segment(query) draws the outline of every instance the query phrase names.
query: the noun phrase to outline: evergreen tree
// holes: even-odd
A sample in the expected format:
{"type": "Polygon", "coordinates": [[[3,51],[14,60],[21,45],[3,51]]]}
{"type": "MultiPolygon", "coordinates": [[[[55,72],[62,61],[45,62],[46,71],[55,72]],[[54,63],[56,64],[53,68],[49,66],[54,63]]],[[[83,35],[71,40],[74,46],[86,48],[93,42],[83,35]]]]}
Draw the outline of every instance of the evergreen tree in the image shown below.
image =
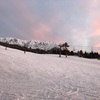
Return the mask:
{"type": "Polygon", "coordinates": [[[60,58],[62,53],[66,55],[67,58],[67,56],[69,51],[68,51],[67,47],[69,47],[69,45],[65,42],[64,44],[60,44],[59,47],[59,56],[60,58]],[[63,53],[61,49],[61,48],[63,47],[64,48],[63,53]]]}
{"type": "Polygon", "coordinates": [[[77,53],[79,57],[83,57],[83,51],[81,50],[79,51],[77,52],[79,53],[77,53]]]}

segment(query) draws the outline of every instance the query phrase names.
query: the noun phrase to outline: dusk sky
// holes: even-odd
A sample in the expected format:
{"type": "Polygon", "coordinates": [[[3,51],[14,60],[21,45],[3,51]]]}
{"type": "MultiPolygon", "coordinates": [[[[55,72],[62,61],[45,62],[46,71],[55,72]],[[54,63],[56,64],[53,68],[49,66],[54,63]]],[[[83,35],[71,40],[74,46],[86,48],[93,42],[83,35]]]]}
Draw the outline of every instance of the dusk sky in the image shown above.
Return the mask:
{"type": "Polygon", "coordinates": [[[57,43],[63,42],[67,42],[71,45],[91,46],[100,47],[100,0],[0,0],[0,37],[11,37],[23,39],[32,40],[52,41],[59,42],[57,43]]]}

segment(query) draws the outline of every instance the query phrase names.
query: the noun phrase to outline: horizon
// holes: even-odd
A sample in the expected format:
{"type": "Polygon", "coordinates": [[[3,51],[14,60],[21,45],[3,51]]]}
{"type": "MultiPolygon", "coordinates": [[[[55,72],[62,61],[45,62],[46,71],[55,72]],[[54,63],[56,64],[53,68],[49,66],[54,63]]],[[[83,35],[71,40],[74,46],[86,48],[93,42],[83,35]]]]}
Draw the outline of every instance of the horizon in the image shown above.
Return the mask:
{"type": "Polygon", "coordinates": [[[86,47],[93,48],[91,47],[99,48],[100,46],[100,1],[98,0],[75,0],[77,1],[71,0],[62,0],[64,1],[58,0],[59,1],[53,0],[47,0],[49,1],[43,0],[31,0],[29,1],[25,0],[19,1],[21,0],[14,1],[16,0],[10,0],[8,1],[4,0],[0,0],[0,37],[9,37],[18,38],[26,40],[33,40],[48,41],[52,41],[60,43],[65,42],[72,46],[77,46],[86,47]]]}
{"type": "MultiPolygon", "coordinates": [[[[93,47],[87,46],[75,45],[71,45],[67,44],[69,45],[68,50],[75,52],[77,52],[81,50],[84,52],[85,52],[89,53],[93,51],[94,52],[98,52],[100,55],[100,47],[95,47],[91,46],[93,47]]],[[[9,39],[7,40],[12,39],[16,39],[23,40],[24,42],[24,40],[28,42],[28,41],[32,41],[43,42],[52,42],[53,44],[53,42],[57,44],[57,45],[65,43],[66,43],[68,42],[57,43],[59,42],[49,41],[44,41],[40,40],[42,41],[38,40],[30,40],[17,38],[9,37],[0,37],[0,41],[3,39],[9,39]]]]}

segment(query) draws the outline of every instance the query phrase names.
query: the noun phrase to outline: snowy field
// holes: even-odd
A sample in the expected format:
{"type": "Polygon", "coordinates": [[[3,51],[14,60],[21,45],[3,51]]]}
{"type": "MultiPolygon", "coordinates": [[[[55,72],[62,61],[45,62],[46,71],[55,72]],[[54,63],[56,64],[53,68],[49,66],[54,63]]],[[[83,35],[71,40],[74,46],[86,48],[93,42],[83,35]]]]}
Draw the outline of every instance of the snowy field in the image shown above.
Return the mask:
{"type": "Polygon", "coordinates": [[[8,48],[8,50],[4,50],[6,49],[0,45],[0,100],[100,100],[100,60],[92,59],[88,59],[70,56],[69,55],[67,59],[64,55],[62,58],[59,58],[58,55],[37,54],[25,52],[27,53],[25,55],[23,51],[21,51],[8,48]]]}

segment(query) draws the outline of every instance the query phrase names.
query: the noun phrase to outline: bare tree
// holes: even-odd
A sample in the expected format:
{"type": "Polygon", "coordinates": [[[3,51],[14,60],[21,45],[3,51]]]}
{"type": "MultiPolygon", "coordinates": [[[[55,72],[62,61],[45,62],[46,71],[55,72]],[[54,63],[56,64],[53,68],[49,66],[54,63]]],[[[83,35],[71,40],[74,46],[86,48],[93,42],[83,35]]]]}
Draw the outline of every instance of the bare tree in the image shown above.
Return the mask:
{"type": "Polygon", "coordinates": [[[7,50],[7,46],[6,45],[5,50],[7,50]]]}
{"type": "Polygon", "coordinates": [[[5,50],[7,50],[7,45],[10,43],[6,42],[5,45],[5,50]]]}
{"type": "Polygon", "coordinates": [[[59,57],[61,57],[61,49],[62,45],[58,45],[59,47],[59,57]]]}
{"type": "Polygon", "coordinates": [[[26,52],[27,44],[25,42],[24,47],[24,55],[26,52]]]}

